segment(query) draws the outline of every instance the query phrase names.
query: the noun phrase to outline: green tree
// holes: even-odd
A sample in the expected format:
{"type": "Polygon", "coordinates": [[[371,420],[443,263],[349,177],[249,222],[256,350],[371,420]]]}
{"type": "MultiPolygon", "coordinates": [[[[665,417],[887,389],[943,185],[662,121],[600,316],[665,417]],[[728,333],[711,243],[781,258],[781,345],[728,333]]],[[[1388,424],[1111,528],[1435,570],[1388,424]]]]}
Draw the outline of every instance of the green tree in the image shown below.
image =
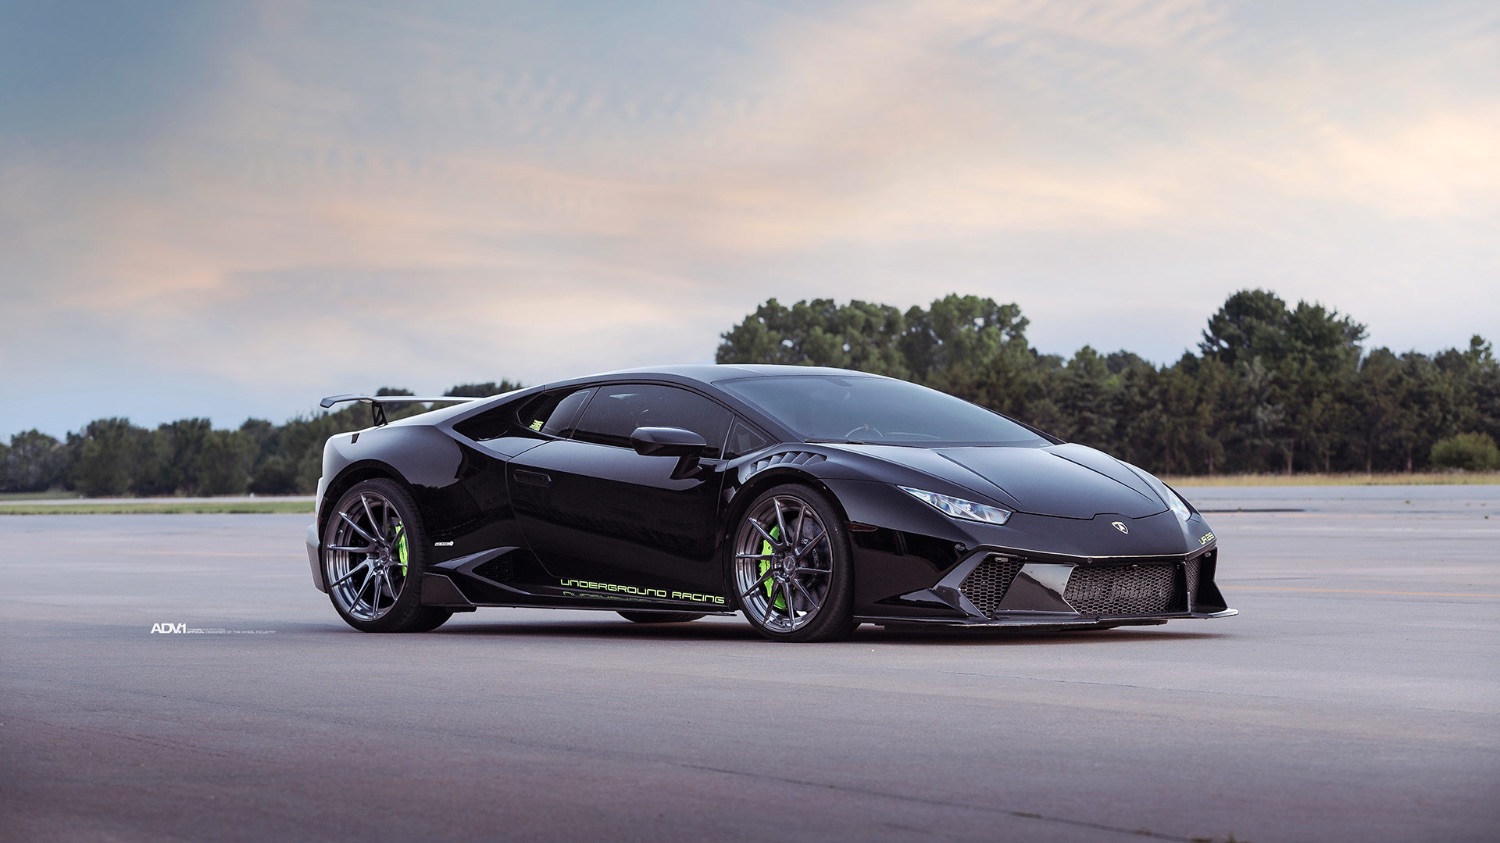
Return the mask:
{"type": "Polygon", "coordinates": [[[906,327],[902,314],[894,308],[855,300],[842,307],[830,299],[801,300],[788,309],[773,298],[759,306],[753,314],[724,334],[716,355],[716,362],[832,366],[906,378],[908,373],[897,342],[906,327]]]}
{"type": "Polygon", "coordinates": [[[1433,445],[1431,451],[1431,463],[1436,468],[1454,470],[1479,471],[1490,471],[1500,468],[1500,450],[1493,439],[1485,433],[1471,433],[1460,434],[1440,440],[1433,445]]]}
{"type": "Polygon", "coordinates": [[[137,495],[201,494],[197,488],[204,448],[213,431],[211,421],[206,418],[190,418],[163,424],[145,438],[132,488],[137,495]]]}
{"type": "Polygon", "coordinates": [[[1110,452],[1128,461],[1153,471],[1163,471],[1165,463],[1166,440],[1174,405],[1166,399],[1164,374],[1156,366],[1131,352],[1119,351],[1109,354],[1105,363],[1111,375],[1110,390],[1110,411],[1113,422],[1113,438],[1110,445],[1110,452]]]}
{"type": "Polygon", "coordinates": [[[1336,455],[1351,445],[1345,432],[1354,419],[1353,395],[1365,326],[1319,304],[1300,301],[1292,310],[1276,295],[1264,290],[1246,290],[1232,294],[1210,319],[1199,347],[1204,357],[1228,366],[1238,387],[1231,413],[1238,429],[1230,452],[1242,466],[1261,471],[1274,465],[1290,475],[1299,454],[1328,470],[1336,455]]]}
{"type": "Polygon", "coordinates": [[[1188,355],[1178,364],[1180,368],[1190,363],[1196,391],[1196,400],[1192,414],[1193,421],[1189,433],[1190,449],[1196,460],[1195,469],[1210,475],[1238,469],[1230,461],[1227,443],[1232,439],[1235,423],[1232,413],[1237,390],[1233,375],[1228,366],[1213,357],[1195,358],[1188,355]]]}
{"type": "Polygon", "coordinates": [[[1051,432],[1063,439],[1103,449],[1111,449],[1114,438],[1114,417],[1111,412],[1112,394],[1114,390],[1113,377],[1109,371],[1106,359],[1086,344],[1069,360],[1060,376],[1056,401],[1059,412],[1060,428],[1051,432]]]}
{"type": "Polygon", "coordinates": [[[132,491],[132,483],[148,440],[147,431],[133,425],[125,418],[108,418],[90,422],[80,434],[69,434],[68,448],[72,455],[68,478],[72,487],[91,497],[127,495],[132,491]]]}
{"type": "Polygon", "coordinates": [[[951,294],[933,302],[927,310],[915,306],[906,312],[906,328],[899,344],[910,377],[939,389],[949,388],[951,384],[963,383],[994,369],[1006,351],[1019,352],[1026,350],[1025,329],[1029,322],[1014,303],[1002,305],[989,298],[951,294]]]}
{"type": "Polygon", "coordinates": [[[249,477],[248,468],[250,457],[244,442],[233,430],[210,430],[202,442],[191,468],[191,493],[206,496],[239,495],[245,493],[249,477]]]}
{"type": "Polygon", "coordinates": [[[1385,461],[1403,439],[1408,438],[1417,421],[1411,394],[1414,385],[1401,358],[1382,346],[1371,351],[1360,363],[1355,400],[1355,428],[1366,473],[1373,473],[1378,466],[1383,469],[1394,467],[1385,461]]]}
{"type": "MultiPolygon", "coordinates": [[[[1187,473],[1192,470],[1197,443],[1195,438],[1201,427],[1197,412],[1201,406],[1198,383],[1189,372],[1184,361],[1161,370],[1154,392],[1159,414],[1157,424],[1161,456],[1160,469],[1167,474],[1187,473]]],[[[1185,360],[1196,362],[1192,355],[1184,354],[1185,360]]]]}
{"type": "Polygon", "coordinates": [[[1211,316],[1200,343],[1201,356],[1214,358],[1231,367],[1258,357],[1264,360],[1280,360],[1286,351],[1289,312],[1285,302],[1273,293],[1258,289],[1240,291],[1231,295],[1217,312],[1211,316]]]}
{"type": "Polygon", "coordinates": [[[1500,439],[1500,363],[1494,355],[1492,345],[1480,335],[1473,335],[1471,339],[1467,355],[1472,362],[1470,374],[1471,382],[1470,399],[1475,409],[1476,430],[1490,435],[1492,439],[1500,439]]]}
{"type": "Polygon", "coordinates": [[[1425,468],[1431,445],[1438,438],[1445,411],[1440,373],[1432,358],[1417,352],[1407,352],[1401,356],[1402,368],[1402,391],[1406,401],[1393,444],[1397,451],[1397,458],[1392,468],[1410,473],[1420,468],[1425,468]]]}
{"type": "Polygon", "coordinates": [[[1231,465],[1240,470],[1263,471],[1278,463],[1289,465],[1293,441],[1288,428],[1283,392],[1277,376],[1289,349],[1288,325],[1290,314],[1283,299],[1266,290],[1246,290],[1233,293],[1209,320],[1199,347],[1203,357],[1225,365],[1231,374],[1230,387],[1220,408],[1224,423],[1221,428],[1231,465]]]}
{"type": "Polygon", "coordinates": [[[1500,367],[1495,360],[1491,346],[1480,336],[1474,335],[1466,349],[1446,349],[1432,357],[1436,373],[1435,394],[1439,416],[1436,422],[1435,437],[1451,436],[1461,432],[1496,432],[1496,405],[1500,400],[1500,367]]]}
{"type": "Polygon", "coordinates": [[[67,461],[66,451],[56,438],[33,429],[12,436],[9,446],[0,453],[0,491],[11,492],[38,492],[62,485],[65,480],[67,461]]]}
{"type": "Polygon", "coordinates": [[[1286,437],[1290,444],[1284,452],[1286,472],[1291,474],[1293,458],[1300,445],[1322,471],[1331,471],[1335,455],[1352,444],[1348,431],[1354,426],[1357,415],[1354,393],[1361,356],[1361,343],[1366,335],[1365,326],[1320,305],[1301,302],[1288,315],[1284,357],[1277,362],[1288,422],[1286,437]]]}

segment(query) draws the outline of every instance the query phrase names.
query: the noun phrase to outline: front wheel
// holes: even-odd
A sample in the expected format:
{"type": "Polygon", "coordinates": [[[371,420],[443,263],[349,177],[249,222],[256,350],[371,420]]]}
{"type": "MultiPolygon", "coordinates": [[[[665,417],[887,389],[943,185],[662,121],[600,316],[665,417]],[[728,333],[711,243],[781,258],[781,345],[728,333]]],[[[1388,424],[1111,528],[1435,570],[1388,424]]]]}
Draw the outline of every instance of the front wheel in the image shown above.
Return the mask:
{"type": "Polygon", "coordinates": [[[835,506],[824,494],[808,486],[789,484],[771,488],[755,499],[740,521],[731,550],[730,577],[739,607],[755,629],[770,640],[797,642],[837,640],[848,636],[856,626],[851,616],[852,578],[849,545],[846,530],[835,506]]]}
{"type": "Polygon", "coordinates": [[[323,531],[322,565],[331,601],[339,615],[351,626],[364,632],[417,632],[435,629],[451,616],[450,610],[420,605],[419,582],[425,567],[426,538],[415,503],[405,488],[391,480],[382,478],[362,481],[345,492],[331,512],[323,531]]]}

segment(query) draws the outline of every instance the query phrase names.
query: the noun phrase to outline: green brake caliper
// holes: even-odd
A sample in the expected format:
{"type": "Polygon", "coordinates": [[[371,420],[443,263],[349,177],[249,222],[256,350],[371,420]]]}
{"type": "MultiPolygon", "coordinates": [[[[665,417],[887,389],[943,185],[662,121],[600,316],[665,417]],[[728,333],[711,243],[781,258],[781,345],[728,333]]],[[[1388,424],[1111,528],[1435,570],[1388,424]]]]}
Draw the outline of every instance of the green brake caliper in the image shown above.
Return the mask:
{"type": "MultiPolygon", "coordinates": [[[[775,594],[774,581],[769,579],[764,584],[765,593],[771,600],[774,607],[783,611],[787,609],[784,595],[775,594]]],[[[769,572],[771,565],[769,560],[764,559],[759,563],[758,570],[759,576],[764,577],[769,572]]],[[[762,556],[770,556],[775,550],[769,541],[763,540],[761,551],[762,556]]],[[[771,527],[770,534],[773,538],[781,538],[779,525],[771,527]]]]}
{"type": "Polygon", "coordinates": [[[398,524],[395,533],[397,556],[400,566],[402,577],[406,576],[408,566],[409,552],[407,538],[406,534],[404,530],[404,525],[398,524]]]}

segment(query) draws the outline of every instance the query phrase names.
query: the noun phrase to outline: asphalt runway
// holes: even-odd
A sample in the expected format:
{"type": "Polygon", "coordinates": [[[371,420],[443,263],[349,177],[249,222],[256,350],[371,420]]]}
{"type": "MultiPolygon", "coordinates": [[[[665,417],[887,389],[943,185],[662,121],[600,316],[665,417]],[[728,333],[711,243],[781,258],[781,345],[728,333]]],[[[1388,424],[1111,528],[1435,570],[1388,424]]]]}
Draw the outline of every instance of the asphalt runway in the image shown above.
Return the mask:
{"type": "Polygon", "coordinates": [[[1221,538],[1220,584],[1240,617],[1107,632],[1031,635],[895,633],[864,626],[849,643],[789,646],[760,641],[738,617],[651,628],[596,613],[484,609],[422,636],[372,636],[351,631],[312,587],[301,545],[307,516],[0,516],[0,840],[655,840],[1494,841],[1500,828],[1500,487],[1187,489],[1221,538]],[[152,633],[153,624],[185,625],[189,633],[152,633]]]}

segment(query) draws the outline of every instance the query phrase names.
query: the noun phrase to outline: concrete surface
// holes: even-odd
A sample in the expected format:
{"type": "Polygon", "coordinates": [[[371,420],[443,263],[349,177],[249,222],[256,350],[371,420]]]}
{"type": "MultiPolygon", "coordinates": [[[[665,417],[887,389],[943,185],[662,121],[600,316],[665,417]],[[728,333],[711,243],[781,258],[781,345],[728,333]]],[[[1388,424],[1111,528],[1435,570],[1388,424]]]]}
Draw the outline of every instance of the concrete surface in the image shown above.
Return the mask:
{"type": "Polygon", "coordinates": [[[1493,840],[1500,825],[1500,486],[1186,490],[1221,537],[1220,583],[1240,618],[1174,622],[1159,628],[1034,636],[893,633],[866,626],[845,644],[789,646],[761,642],[738,617],[655,628],[632,625],[611,615],[537,610],[480,610],[425,636],[370,636],[349,630],[311,585],[302,548],[304,515],[0,516],[0,839],[11,840],[1049,840],[1424,841],[1493,840]],[[152,633],[153,624],[185,625],[189,633],[152,633]]]}

